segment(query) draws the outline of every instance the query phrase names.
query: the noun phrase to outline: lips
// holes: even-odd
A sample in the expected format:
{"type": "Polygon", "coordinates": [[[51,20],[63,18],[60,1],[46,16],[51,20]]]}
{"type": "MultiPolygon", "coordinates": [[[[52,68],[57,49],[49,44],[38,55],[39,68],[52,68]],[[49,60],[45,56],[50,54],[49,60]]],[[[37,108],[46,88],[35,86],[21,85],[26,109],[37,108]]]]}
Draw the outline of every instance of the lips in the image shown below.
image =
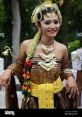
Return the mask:
{"type": "Polygon", "coordinates": [[[57,29],[51,29],[48,31],[53,32],[57,31],[57,29]]]}
{"type": "Polygon", "coordinates": [[[56,30],[49,30],[48,32],[52,33],[56,33],[58,31],[56,30]]]}

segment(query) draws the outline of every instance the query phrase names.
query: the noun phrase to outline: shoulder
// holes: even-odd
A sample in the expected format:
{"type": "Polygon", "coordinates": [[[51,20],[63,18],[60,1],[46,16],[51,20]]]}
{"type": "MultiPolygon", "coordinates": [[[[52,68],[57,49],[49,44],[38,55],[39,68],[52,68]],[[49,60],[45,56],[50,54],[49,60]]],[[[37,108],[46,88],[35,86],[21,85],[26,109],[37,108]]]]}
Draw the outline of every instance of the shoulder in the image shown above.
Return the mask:
{"type": "Polygon", "coordinates": [[[26,52],[30,46],[31,42],[32,44],[32,39],[27,39],[29,40],[25,40],[21,43],[20,47],[20,51],[24,51],[26,54],[26,52]]]}
{"type": "Polygon", "coordinates": [[[60,44],[62,49],[62,51],[66,52],[67,50],[68,52],[68,49],[66,45],[62,44],[60,44]]]}
{"type": "Polygon", "coordinates": [[[28,40],[24,40],[21,44],[21,46],[29,46],[31,44],[32,40],[33,39],[26,39],[28,40]]]}
{"type": "Polygon", "coordinates": [[[62,58],[66,56],[68,56],[68,50],[67,46],[61,43],[56,41],[55,44],[56,48],[55,46],[57,52],[61,53],[61,57],[62,55],[61,59],[62,58]]]}
{"type": "Polygon", "coordinates": [[[32,42],[32,39],[27,39],[29,40],[25,40],[21,43],[20,48],[28,49],[30,46],[32,42]]]}
{"type": "Polygon", "coordinates": [[[57,48],[58,48],[62,51],[64,52],[68,51],[68,50],[67,46],[59,42],[55,41],[57,48]]]}

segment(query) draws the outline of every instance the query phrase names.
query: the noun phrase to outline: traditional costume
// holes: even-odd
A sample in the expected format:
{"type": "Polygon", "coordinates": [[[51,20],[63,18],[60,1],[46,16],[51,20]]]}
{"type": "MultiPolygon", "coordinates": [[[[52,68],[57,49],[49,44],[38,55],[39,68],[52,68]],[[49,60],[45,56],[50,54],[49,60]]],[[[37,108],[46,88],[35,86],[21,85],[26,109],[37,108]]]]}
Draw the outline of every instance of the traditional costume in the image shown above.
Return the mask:
{"type": "MultiPolygon", "coordinates": [[[[42,49],[44,52],[42,55],[40,52],[38,57],[35,57],[33,56],[37,46],[40,39],[41,33],[42,32],[38,31],[35,36],[29,49],[27,53],[27,56],[23,68],[24,66],[23,72],[23,76],[21,79],[22,73],[22,67],[18,67],[18,65],[15,65],[14,67],[11,65],[13,70],[14,72],[18,77],[19,78],[22,85],[22,93],[24,97],[23,96],[22,105],[22,109],[34,108],[43,109],[52,109],[61,108],[66,109],[70,108],[70,98],[69,100],[68,95],[66,92],[63,84],[61,78],[61,74],[63,74],[67,79],[67,77],[72,75],[72,73],[70,69],[66,66],[65,65],[62,69],[62,61],[55,57],[54,53],[53,55],[54,47],[52,46],[42,45],[42,49]]],[[[31,18],[33,23],[37,24],[37,22],[42,20],[42,13],[46,14],[45,13],[45,10],[49,9],[49,8],[56,12],[59,18],[60,25],[62,22],[62,17],[57,5],[57,4],[51,2],[53,1],[49,0],[44,0],[44,2],[42,3],[33,10],[32,16],[31,18]]],[[[49,15],[48,13],[45,15],[49,15]]],[[[60,3],[62,2],[61,0],[60,3]]],[[[52,11],[51,13],[53,13],[52,11]]]]}

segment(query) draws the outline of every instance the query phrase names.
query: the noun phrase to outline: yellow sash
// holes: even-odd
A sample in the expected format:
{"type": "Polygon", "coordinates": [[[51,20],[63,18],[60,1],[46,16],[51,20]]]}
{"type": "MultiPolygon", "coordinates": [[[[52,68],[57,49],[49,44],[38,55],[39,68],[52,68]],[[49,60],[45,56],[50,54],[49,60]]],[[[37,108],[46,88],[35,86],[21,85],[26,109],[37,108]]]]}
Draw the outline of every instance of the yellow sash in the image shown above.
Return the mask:
{"type": "Polygon", "coordinates": [[[39,97],[38,98],[39,109],[53,109],[54,107],[54,94],[62,90],[63,88],[64,87],[60,77],[52,84],[48,83],[38,85],[32,82],[31,83],[31,95],[35,97],[39,97]]]}

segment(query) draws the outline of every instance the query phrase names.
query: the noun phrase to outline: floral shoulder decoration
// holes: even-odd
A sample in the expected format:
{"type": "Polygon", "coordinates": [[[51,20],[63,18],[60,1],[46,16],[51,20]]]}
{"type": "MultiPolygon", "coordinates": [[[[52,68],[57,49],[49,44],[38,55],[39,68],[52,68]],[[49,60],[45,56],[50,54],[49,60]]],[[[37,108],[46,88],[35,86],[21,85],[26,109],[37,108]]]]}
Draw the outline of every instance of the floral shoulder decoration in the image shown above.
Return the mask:
{"type": "Polygon", "coordinates": [[[30,69],[31,71],[32,64],[31,60],[27,60],[26,58],[24,65],[23,74],[24,79],[22,87],[22,93],[26,98],[28,96],[29,98],[30,94],[30,87],[31,85],[29,81],[31,76],[30,69]]]}

